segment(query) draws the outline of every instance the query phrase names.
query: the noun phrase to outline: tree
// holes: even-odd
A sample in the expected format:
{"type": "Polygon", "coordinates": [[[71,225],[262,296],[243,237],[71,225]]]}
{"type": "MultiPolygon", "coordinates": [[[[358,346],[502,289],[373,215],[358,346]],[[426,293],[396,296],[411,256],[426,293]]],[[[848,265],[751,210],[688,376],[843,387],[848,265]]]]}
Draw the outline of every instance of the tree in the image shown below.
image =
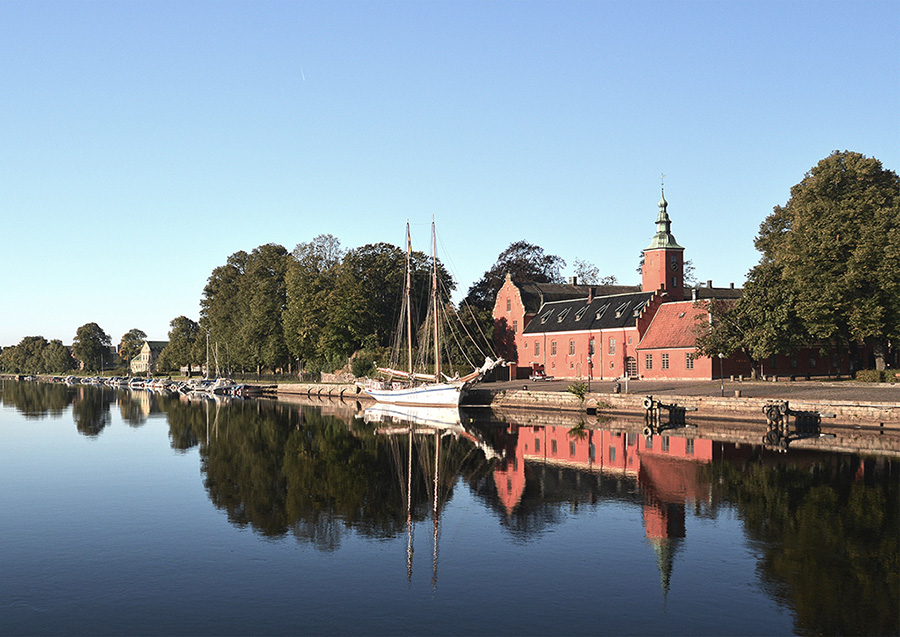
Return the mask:
{"type": "Polygon", "coordinates": [[[329,234],[316,236],[311,242],[298,244],[292,253],[293,259],[288,262],[285,280],[287,298],[283,322],[285,341],[291,357],[307,361],[322,357],[321,340],[323,320],[328,314],[328,303],[330,292],[334,289],[338,270],[345,253],[336,237],[329,234]]]}
{"type": "MultiPolygon", "coordinates": [[[[363,346],[371,348],[390,346],[396,333],[403,300],[406,270],[406,252],[396,246],[385,243],[364,245],[348,252],[337,270],[334,288],[329,291],[327,305],[329,309],[321,333],[321,351],[329,358],[347,356],[363,346]]],[[[432,258],[421,252],[412,252],[410,256],[411,274],[411,316],[414,333],[424,320],[430,301],[432,258]]],[[[437,262],[438,304],[447,302],[456,284],[441,262],[437,262]]]]}
{"type": "Polygon", "coordinates": [[[109,348],[111,344],[111,338],[95,323],[91,322],[78,328],[73,343],[73,351],[75,358],[82,362],[85,370],[100,371],[109,360],[109,348]]]}
{"type": "Polygon", "coordinates": [[[191,377],[191,365],[198,362],[199,344],[201,340],[201,330],[199,324],[184,316],[178,316],[170,322],[170,331],[168,332],[169,342],[160,354],[157,364],[158,368],[176,370],[183,366],[188,366],[188,377],[191,377]]]}
{"type": "Polygon", "coordinates": [[[202,330],[208,330],[212,342],[220,344],[226,351],[226,365],[231,368],[245,368],[250,362],[241,331],[241,326],[247,313],[247,302],[242,293],[242,281],[249,256],[246,252],[240,251],[229,256],[225,265],[215,268],[209,278],[201,299],[200,325],[202,330]]]}
{"type": "Polygon", "coordinates": [[[503,283],[508,272],[514,282],[562,283],[561,268],[565,266],[565,261],[558,256],[545,254],[543,248],[523,241],[513,243],[501,253],[493,266],[487,271],[468,290],[465,302],[477,308],[488,310],[492,308],[497,293],[503,283]]]}
{"type": "Polygon", "coordinates": [[[588,285],[613,285],[617,284],[617,278],[613,275],[601,277],[597,266],[589,262],[576,258],[573,263],[574,269],[574,274],[579,284],[588,285]]]}
{"type": "Polygon", "coordinates": [[[135,356],[139,354],[147,337],[146,333],[139,329],[135,328],[125,333],[121,338],[119,349],[119,355],[127,366],[135,356]]]}
{"type": "Polygon", "coordinates": [[[713,299],[698,301],[697,305],[703,306],[711,315],[711,323],[698,323],[699,331],[696,346],[698,353],[715,358],[719,353],[729,356],[737,352],[743,353],[750,363],[752,376],[756,378],[760,361],[775,354],[782,353],[806,343],[809,339],[794,309],[795,299],[790,289],[780,285],[781,271],[772,263],[752,269],[744,288],[744,295],[738,301],[713,299]]]}
{"type": "Polygon", "coordinates": [[[15,349],[14,359],[14,364],[19,372],[30,373],[38,373],[44,371],[43,367],[42,356],[44,350],[48,344],[45,338],[41,336],[29,336],[22,339],[15,349]]]}
{"type": "Polygon", "coordinates": [[[246,312],[241,329],[241,334],[245,350],[250,354],[250,361],[260,374],[262,366],[274,370],[285,365],[289,359],[283,331],[283,315],[286,305],[285,275],[290,257],[285,247],[275,244],[265,244],[253,250],[248,258],[240,293],[245,301],[246,312]]]}
{"type": "Polygon", "coordinates": [[[62,373],[73,369],[76,362],[68,348],[64,346],[60,340],[56,339],[50,341],[46,348],[42,351],[42,357],[43,371],[47,373],[62,373]]]}
{"type": "Polygon", "coordinates": [[[877,369],[883,369],[888,343],[900,339],[900,230],[900,180],[895,172],[883,168],[879,160],[848,151],[835,151],[805,174],[803,181],[791,188],[791,196],[785,206],[775,206],[773,213],[762,223],[755,244],[762,255],[758,268],[776,268],[781,275],[777,283],[792,299],[803,332],[813,339],[831,342],[848,350],[856,368],[856,344],[867,340],[874,349],[877,369]]]}

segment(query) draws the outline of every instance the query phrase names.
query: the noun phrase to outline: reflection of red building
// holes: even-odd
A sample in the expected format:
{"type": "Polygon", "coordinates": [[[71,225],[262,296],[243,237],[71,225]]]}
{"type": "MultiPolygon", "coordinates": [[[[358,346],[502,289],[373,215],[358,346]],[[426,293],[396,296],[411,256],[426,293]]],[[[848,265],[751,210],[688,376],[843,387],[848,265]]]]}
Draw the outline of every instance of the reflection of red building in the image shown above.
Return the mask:
{"type": "Polygon", "coordinates": [[[708,499],[709,485],[699,479],[699,467],[714,460],[714,441],[667,435],[646,437],[637,434],[588,429],[580,430],[559,426],[532,426],[510,425],[510,444],[504,463],[493,473],[498,495],[508,513],[512,513],[521,500],[526,487],[525,462],[535,462],[565,466],[584,471],[627,474],[635,477],[640,485],[644,504],[643,513],[645,532],[657,554],[663,589],[667,591],[673,558],[680,539],[685,537],[685,505],[687,501],[698,501],[708,499]]]}

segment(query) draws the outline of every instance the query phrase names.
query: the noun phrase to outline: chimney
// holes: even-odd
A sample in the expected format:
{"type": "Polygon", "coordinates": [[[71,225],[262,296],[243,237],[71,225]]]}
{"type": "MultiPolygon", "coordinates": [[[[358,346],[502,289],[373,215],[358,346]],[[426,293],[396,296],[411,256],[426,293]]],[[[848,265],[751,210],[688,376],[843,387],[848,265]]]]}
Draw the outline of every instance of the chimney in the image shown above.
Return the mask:
{"type": "Polygon", "coordinates": [[[575,286],[573,285],[577,285],[577,276],[570,276],[569,279],[569,284],[575,286]]]}
{"type": "Polygon", "coordinates": [[[734,282],[731,282],[730,284],[730,288],[733,289],[734,289],[735,285],[734,282]]]}
{"type": "Polygon", "coordinates": [[[707,283],[707,288],[710,288],[710,290],[713,286],[713,282],[712,280],[708,280],[707,283]]]}
{"type": "Polygon", "coordinates": [[[697,301],[697,288],[692,288],[692,301],[697,301]]]}
{"type": "Polygon", "coordinates": [[[594,296],[594,287],[590,285],[589,289],[588,298],[588,304],[592,303],[594,296]]]}

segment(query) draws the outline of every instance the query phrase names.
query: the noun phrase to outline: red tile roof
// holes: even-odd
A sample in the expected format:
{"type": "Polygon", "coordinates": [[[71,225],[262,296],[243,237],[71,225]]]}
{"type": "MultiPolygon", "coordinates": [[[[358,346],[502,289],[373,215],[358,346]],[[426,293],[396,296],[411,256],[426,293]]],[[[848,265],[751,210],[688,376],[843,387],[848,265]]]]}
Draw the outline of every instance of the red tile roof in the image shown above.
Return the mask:
{"type": "Polygon", "coordinates": [[[697,326],[708,321],[707,311],[701,307],[695,307],[691,301],[665,303],[660,306],[642,339],[637,349],[690,348],[694,347],[697,334],[697,326]]]}

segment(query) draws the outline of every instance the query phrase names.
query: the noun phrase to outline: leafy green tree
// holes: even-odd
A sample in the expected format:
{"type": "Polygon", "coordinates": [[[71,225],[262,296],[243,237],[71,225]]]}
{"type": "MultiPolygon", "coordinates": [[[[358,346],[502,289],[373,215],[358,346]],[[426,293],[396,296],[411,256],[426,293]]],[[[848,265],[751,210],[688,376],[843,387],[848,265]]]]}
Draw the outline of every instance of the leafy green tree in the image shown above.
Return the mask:
{"type": "Polygon", "coordinates": [[[82,362],[85,370],[98,371],[109,362],[109,348],[111,344],[111,338],[95,323],[91,322],[79,327],[73,342],[73,353],[76,359],[82,362]]]}
{"type": "Polygon", "coordinates": [[[212,342],[220,344],[225,350],[226,365],[232,369],[245,369],[251,362],[245,347],[241,328],[244,319],[248,312],[247,302],[242,293],[243,278],[249,256],[245,251],[239,251],[228,257],[226,264],[213,270],[204,289],[201,301],[200,325],[202,330],[208,330],[212,342]]]}
{"type": "MultiPolygon", "coordinates": [[[[385,243],[364,245],[348,252],[338,269],[335,284],[329,295],[329,312],[322,336],[323,351],[330,357],[347,356],[361,347],[380,348],[391,346],[397,336],[403,304],[406,273],[406,252],[396,246],[385,243]]],[[[430,302],[433,259],[421,252],[411,252],[410,257],[411,274],[410,309],[414,337],[425,320],[430,302]]],[[[438,259],[437,266],[437,295],[439,304],[446,303],[456,284],[438,259]]]]}
{"type": "Polygon", "coordinates": [[[14,363],[19,372],[26,373],[38,373],[44,371],[42,360],[42,355],[48,344],[45,338],[41,336],[29,336],[22,339],[15,349],[14,359],[14,363]]]}
{"type": "Polygon", "coordinates": [[[178,316],[170,322],[170,331],[168,332],[169,342],[159,355],[158,368],[177,371],[181,366],[187,366],[189,378],[191,374],[191,365],[199,362],[199,346],[201,339],[201,330],[198,323],[184,316],[178,316]]]}
{"type": "Polygon", "coordinates": [[[738,352],[743,353],[750,363],[753,377],[758,374],[760,361],[775,354],[786,352],[810,341],[794,308],[795,297],[792,289],[782,285],[780,269],[774,263],[760,264],[752,270],[745,285],[743,297],[738,300],[701,300],[696,304],[704,307],[711,315],[712,323],[698,322],[699,333],[696,342],[698,353],[714,358],[720,353],[729,356],[738,352]]]}
{"type": "Polygon", "coordinates": [[[883,370],[888,343],[900,339],[900,230],[900,180],[895,172],[883,168],[879,160],[848,151],[836,151],[813,167],[798,184],[791,188],[791,197],[784,207],[778,205],[761,226],[755,245],[762,255],[758,268],[775,268],[781,277],[772,284],[784,289],[783,294],[791,299],[804,333],[819,341],[830,341],[849,350],[853,362],[857,343],[867,340],[874,347],[877,368],[883,370]]]}
{"type": "Polygon", "coordinates": [[[513,281],[520,282],[528,281],[542,283],[562,283],[561,268],[565,266],[565,261],[558,256],[545,254],[543,248],[524,241],[517,241],[501,252],[495,264],[477,281],[469,288],[465,300],[468,305],[483,309],[492,309],[497,292],[503,284],[506,274],[510,273],[513,281]]]}
{"type": "Polygon", "coordinates": [[[54,339],[45,347],[42,353],[42,367],[44,372],[49,373],[62,373],[74,369],[76,362],[68,348],[58,339],[54,339]]]}
{"type": "Polygon", "coordinates": [[[127,366],[131,362],[133,358],[139,354],[147,337],[146,333],[139,329],[135,328],[125,333],[121,338],[119,349],[119,355],[127,366]]]}
{"type": "Polygon", "coordinates": [[[274,370],[287,364],[289,360],[283,329],[283,316],[286,306],[285,274],[291,257],[284,247],[275,244],[266,244],[254,249],[249,256],[240,290],[245,303],[246,313],[240,330],[245,349],[250,356],[250,361],[260,374],[262,366],[274,370]]]}
{"type": "Polygon", "coordinates": [[[292,358],[308,361],[324,357],[321,341],[324,321],[328,314],[328,304],[330,295],[335,286],[338,270],[345,254],[337,238],[329,234],[318,236],[309,242],[298,244],[292,253],[293,259],[288,262],[285,280],[287,300],[283,320],[285,342],[292,358]]]}

